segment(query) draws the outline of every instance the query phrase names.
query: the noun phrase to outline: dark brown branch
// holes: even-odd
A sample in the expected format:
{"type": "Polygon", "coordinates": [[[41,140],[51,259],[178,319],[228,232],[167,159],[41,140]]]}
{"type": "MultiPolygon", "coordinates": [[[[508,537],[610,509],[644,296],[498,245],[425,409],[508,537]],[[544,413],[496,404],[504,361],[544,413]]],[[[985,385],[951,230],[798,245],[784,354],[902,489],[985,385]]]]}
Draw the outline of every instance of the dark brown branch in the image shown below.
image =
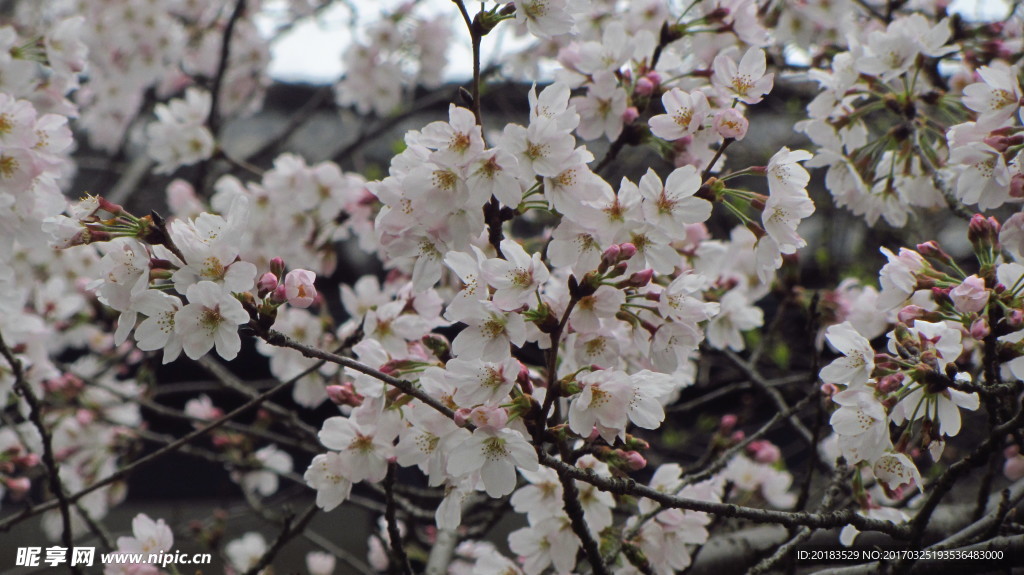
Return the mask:
{"type": "Polygon", "coordinates": [[[472,47],[473,61],[473,77],[471,89],[472,101],[472,110],[476,120],[476,125],[483,126],[480,99],[481,71],[481,56],[480,52],[483,33],[478,21],[471,19],[463,0],[452,0],[457,6],[470,34],[472,47]]]}
{"type": "Polygon", "coordinates": [[[900,539],[907,539],[910,534],[909,526],[868,518],[846,509],[824,513],[789,512],[755,508],[686,498],[664,493],[629,479],[620,479],[599,475],[590,469],[583,469],[570,465],[543,452],[538,452],[540,463],[559,472],[563,472],[575,479],[589,483],[601,490],[614,494],[648,498],[668,508],[675,508],[749,520],[758,523],[773,523],[788,527],[809,527],[824,529],[852,525],[861,531],[878,531],[900,539]]]}
{"type": "Polygon", "coordinates": [[[394,488],[396,477],[396,463],[390,463],[383,484],[385,492],[386,504],[385,517],[392,558],[392,572],[397,572],[403,575],[413,575],[405,549],[396,516],[396,506],[394,494],[394,488]]]}
{"type": "MultiPolygon", "coordinates": [[[[937,482],[933,485],[924,503],[911,522],[910,543],[912,549],[920,549],[925,529],[932,515],[944,496],[949,492],[960,477],[967,472],[985,461],[998,445],[1006,434],[1012,431],[1019,430],[1024,422],[1024,409],[1019,409],[1015,417],[1001,425],[994,428],[989,436],[972,452],[949,467],[940,477],[937,482]]],[[[906,561],[897,566],[897,571],[907,572],[912,565],[913,561],[906,561]]]]}
{"type": "Polygon", "coordinates": [[[585,555],[592,568],[595,575],[611,575],[601,555],[598,544],[591,535],[584,515],[584,511],[581,504],[579,491],[573,478],[563,470],[556,470],[563,489],[563,498],[564,508],[569,518],[572,529],[582,543],[585,555]]]}

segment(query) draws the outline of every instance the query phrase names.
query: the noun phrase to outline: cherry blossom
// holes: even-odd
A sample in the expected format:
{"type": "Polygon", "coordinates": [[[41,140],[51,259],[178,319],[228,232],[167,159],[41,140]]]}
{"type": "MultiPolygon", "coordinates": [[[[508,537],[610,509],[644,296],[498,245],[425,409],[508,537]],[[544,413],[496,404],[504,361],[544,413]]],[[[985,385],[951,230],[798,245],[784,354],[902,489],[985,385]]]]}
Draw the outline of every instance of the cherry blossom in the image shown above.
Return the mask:
{"type": "Polygon", "coordinates": [[[549,272],[537,253],[530,255],[517,242],[510,240],[503,240],[500,246],[504,259],[492,258],[485,261],[480,265],[484,280],[496,290],[492,298],[493,303],[500,309],[510,311],[529,304],[536,289],[548,279],[549,272]]]}
{"type": "Polygon", "coordinates": [[[662,96],[662,103],[667,113],[653,116],[649,121],[652,133],[656,136],[668,140],[677,140],[695,132],[701,127],[711,111],[706,97],[703,92],[697,91],[689,93],[674,87],[662,96]]]}
{"type": "Polygon", "coordinates": [[[455,476],[462,476],[479,471],[486,492],[492,497],[500,497],[510,494],[515,488],[517,466],[529,471],[536,471],[538,467],[537,455],[534,449],[519,432],[509,429],[502,429],[497,431],[481,430],[475,431],[472,436],[453,448],[448,458],[447,472],[455,476]]]}
{"type": "Polygon", "coordinates": [[[764,95],[772,90],[774,79],[774,73],[766,73],[766,58],[764,50],[752,46],[743,54],[738,66],[733,58],[724,54],[720,54],[715,58],[713,66],[714,72],[712,79],[715,85],[724,91],[731,92],[736,99],[747,104],[755,104],[761,101],[764,95]]]}
{"type": "Polygon", "coordinates": [[[853,386],[858,386],[868,382],[874,367],[874,352],[868,340],[857,331],[848,320],[843,323],[831,326],[825,332],[828,342],[843,355],[823,368],[819,374],[823,382],[853,386]]]}
{"type": "Polygon", "coordinates": [[[201,281],[190,286],[185,294],[190,302],[174,314],[174,332],[181,337],[183,349],[189,358],[197,360],[216,346],[217,352],[223,358],[229,360],[234,359],[241,348],[241,341],[237,331],[237,326],[249,322],[249,316],[239,301],[221,287],[211,281],[201,281]]]}

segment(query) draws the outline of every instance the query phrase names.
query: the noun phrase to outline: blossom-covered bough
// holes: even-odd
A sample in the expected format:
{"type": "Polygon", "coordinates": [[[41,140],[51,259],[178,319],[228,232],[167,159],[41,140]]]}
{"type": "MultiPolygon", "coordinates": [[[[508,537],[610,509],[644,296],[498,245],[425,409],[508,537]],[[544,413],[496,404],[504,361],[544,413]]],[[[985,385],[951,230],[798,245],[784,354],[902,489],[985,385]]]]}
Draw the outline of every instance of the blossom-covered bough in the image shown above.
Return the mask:
{"type": "MultiPolygon", "coordinates": [[[[438,89],[450,36],[464,25],[473,56],[473,77],[443,118],[407,132],[377,180],[266,145],[247,156],[226,143],[224,127],[261,108],[268,56],[255,1],[75,1],[46,8],[18,2],[0,33],[0,443],[1,530],[17,529],[41,515],[43,531],[65,552],[83,543],[122,553],[168,551],[190,533],[240,573],[270,568],[280,550],[300,537],[323,549],[306,557],[310,573],[331,573],[340,559],[348,572],[661,574],[712,568],[761,573],[796,566],[798,548],[858,546],[858,532],[877,532],[891,549],[953,551],[1005,565],[1024,557],[1024,536],[1013,517],[1024,497],[1024,216],[1014,211],[1024,195],[1024,99],[1021,88],[1024,25],[1017,5],[1000,21],[974,22],[946,12],[946,3],[550,0],[453,3],[434,17],[419,2],[404,3],[355,33],[335,102],[394,125],[419,86],[438,89]],[[123,537],[111,538],[102,523],[135,469],[176,452],[221,463],[267,529],[224,538],[219,516],[185,530],[140,513],[123,537]],[[878,246],[887,263],[831,288],[817,280],[803,250],[816,239],[803,223],[815,213],[809,168],[820,168],[834,204],[903,243],[878,246]],[[115,191],[66,202],[77,161],[74,143],[119,156],[138,154],[115,191]],[[816,90],[795,130],[810,140],[779,145],[750,118],[778,87],[816,90]],[[316,514],[339,518],[341,506],[362,506],[381,518],[365,562],[308,527],[316,514]],[[538,81],[521,95],[528,112],[517,122],[496,122],[486,106],[492,77],[538,81]],[[385,270],[326,293],[343,243],[376,258],[385,270]],[[148,172],[182,176],[167,183],[167,209],[135,208],[131,194],[148,172]],[[250,339],[274,378],[262,388],[241,380],[219,361],[245,357],[250,339]],[[158,383],[159,366],[188,358],[216,380],[205,387],[158,383]],[[516,35],[519,46],[484,70],[481,50],[499,34],[516,35]],[[495,546],[491,527],[510,509],[520,516],[505,557],[495,546]],[[178,420],[191,430],[174,436],[149,430],[144,414],[178,420]],[[288,483],[299,486],[307,505],[298,513],[280,499],[288,483]],[[944,222],[943,246],[922,234],[928,221],[944,222]],[[730,402],[748,392],[762,401],[760,410],[730,402]]],[[[286,2],[294,19],[317,13],[333,2],[286,2]]],[[[386,132],[371,127],[340,148],[342,165],[349,151],[386,132]]],[[[884,566],[907,573],[921,557],[903,553],[884,566]]],[[[106,572],[158,572],[156,565],[106,566],[106,572]]],[[[881,567],[864,561],[850,572],[881,567]]],[[[300,116],[279,140],[304,124],[300,116]]]]}

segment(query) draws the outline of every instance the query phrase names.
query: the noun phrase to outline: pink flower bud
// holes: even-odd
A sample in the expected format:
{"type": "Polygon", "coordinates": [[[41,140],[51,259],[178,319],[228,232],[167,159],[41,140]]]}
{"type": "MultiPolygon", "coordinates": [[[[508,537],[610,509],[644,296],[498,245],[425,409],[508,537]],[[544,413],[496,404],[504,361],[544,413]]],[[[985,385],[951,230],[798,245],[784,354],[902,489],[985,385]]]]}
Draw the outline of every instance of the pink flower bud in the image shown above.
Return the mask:
{"type": "Polygon", "coordinates": [[[955,287],[950,291],[949,296],[953,303],[955,308],[962,313],[968,314],[981,312],[985,307],[989,298],[989,293],[985,286],[985,281],[975,275],[966,278],[960,285],[955,287]]]}
{"type": "Polygon", "coordinates": [[[887,375],[879,379],[875,389],[882,393],[890,393],[895,391],[900,388],[905,377],[902,372],[898,372],[898,373],[887,375]]]}
{"type": "Polygon", "coordinates": [[[738,417],[734,414],[727,414],[723,415],[720,421],[719,431],[724,434],[731,432],[738,422],[738,417]]]}
{"type": "Polygon", "coordinates": [[[635,88],[636,94],[643,96],[649,96],[655,91],[655,84],[647,77],[645,76],[638,79],[635,88]]]}
{"type": "Polygon", "coordinates": [[[26,477],[20,477],[18,478],[7,478],[4,482],[13,497],[19,497],[24,495],[31,489],[31,481],[26,477]]]}
{"type": "Polygon", "coordinates": [[[631,106],[626,108],[623,112],[621,117],[624,124],[628,125],[633,123],[639,116],[639,112],[635,106],[631,106]]]}
{"type": "Polygon", "coordinates": [[[732,441],[737,443],[743,441],[745,437],[745,433],[741,430],[736,430],[738,431],[733,432],[730,438],[732,441]]]}
{"type": "Polygon", "coordinates": [[[1009,193],[1011,197],[1018,198],[1024,197],[1024,174],[1014,174],[1011,179],[1009,193]]]}
{"type": "Polygon", "coordinates": [[[258,294],[261,298],[273,292],[279,286],[279,280],[277,276],[271,272],[267,272],[260,277],[257,283],[258,294]]]}
{"type": "Polygon", "coordinates": [[[81,425],[86,426],[90,425],[96,418],[95,414],[93,411],[86,409],[78,409],[75,413],[75,418],[81,425]]]}
{"type": "Polygon", "coordinates": [[[37,466],[41,462],[39,455],[34,453],[30,453],[25,455],[18,458],[16,462],[19,466],[20,465],[25,468],[31,468],[37,466]]]}
{"type": "Polygon", "coordinates": [[[623,453],[626,464],[630,470],[636,471],[645,468],[647,464],[646,459],[639,453],[635,451],[628,451],[623,453]]]}
{"type": "Polygon", "coordinates": [[[361,395],[356,393],[351,383],[345,383],[340,385],[330,385],[325,388],[327,394],[330,400],[337,405],[346,405],[356,407],[361,406],[365,398],[361,395]]]}
{"type": "Polygon", "coordinates": [[[613,244],[603,252],[601,258],[602,264],[609,266],[615,265],[620,259],[621,249],[619,245],[613,244]]]}
{"type": "Polygon", "coordinates": [[[287,295],[286,286],[282,283],[277,286],[273,292],[270,297],[271,301],[277,304],[284,304],[287,300],[287,295]]]}
{"type": "Polygon", "coordinates": [[[1014,309],[1009,315],[1007,319],[1011,327],[1018,328],[1022,325],[1024,325],[1024,311],[1014,309]]]}
{"type": "Polygon", "coordinates": [[[530,375],[529,368],[520,362],[520,369],[517,378],[517,382],[524,393],[528,394],[532,394],[534,390],[532,381],[530,375]]]}
{"type": "Polygon", "coordinates": [[[637,250],[636,246],[632,243],[627,242],[617,245],[620,249],[620,261],[625,261],[630,259],[637,254],[637,250]]]}
{"type": "Polygon", "coordinates": [[[625,282],[620,282],[619,287],[634,287],[638,288],[648,285],[653,277],[654,271],[655,270],[649,268],[633,273],[625,282]]]}
{"type": "Polygon", "coordinates": [[[834,395],[841,390],[835,384],[829,383],[824,383],[820,389],[822,393],[826,397],[830,397],[834,395]]]}
{"type": "Polygon", "coordinates": [[[270,270],[273,274],[279,278],[284,274],[285,266],[283,259],[279,257],[276,257],[270,260],[270,270]]]}
{"type": "Polygon", "coordinates": [[[979,340],[983,339],[991,333],[990,328],[985,318],[978,318],[970,326],[970,336],[979,340]]]}
{"type": "Polygon", "coordinates": [[[1000,153],[1005,152],[1009,146],[1009,138],[1002,135],[997,135],[984,138],[983,142],[991,147],[1000,153]]]}
{"type": "Polygon", "coordinates": [[[910,324],[914,320],[923,318],[929,315],[931,312],[917,305],[908,305],[900,310],[898,313],[898,321],[905,324],[910,324]]]}
{"type": "Polygon", "coordinates": [[[1024,477],[1024,457],[1017,455],[1006,460],[1003,470],[1004,476],[1011,481],[1016,481],[1024,477]]]}
{"type": "Polygon", "coordinates": [[[975,214],[970,220],[968,228],[968,238],[976,250],[982,247],[990,247],[995,244],[997,238],[1000,231],[1000,224],[996,219],[991,217],[987,218],[980,214],[975,214]]]}
{"type": "Polygon", "coordinates": [[[122,214],[124,211],[123,207],[117,204],[112,203],[101,196],[97,197],[99,207],[105,211],[111,214],[116,216],[122,214]]]}
{"type": "Polygon", "coordinates": [[[307,270],[297,269],[289,272],[285,278],[285,292],[286,298],[290,305],[301,308],[307,308],[314,302],[317,296],[317,292],[314,283],[316,277],[315,273],[307,270]]]}
{"type": "Polygon", "coordinates": [[[465,427],[472,413],[472,410],[468,408],[459,408],[454,414],[453,421],[460,427],[465,427]]]}
{"type": "Polygon", "coordinates": [[[497,431],[505,427],[508,421],[508,412],[502,407],[482,405],[473,409],[468,418],[477,428],[497,431]]]}
{"type": "Polygon", "coordinates": [[[737,140],[742,140],[746,135],[749,125],[748,121],[738,109],[731,108],[716,111],[713,122],[715,131],[724,138],[731,138],[737,140]]]}
{"type": "Polygon", "coordinates": [[[939,245],[936,241],[931,240],[929,241],[917,244],[916,248],[919,253],[923,256],[937,259],[945,263],[953,260],[939,245]]]}
{"type": "Polygon", "coordinates": [[[754,458],[756,462],[767,464],[773,464],[781,458],[781,452],[779,448],[771,442],[765,441],[753,442],[758,444],[758,446],[754,453],[754,458]]]}

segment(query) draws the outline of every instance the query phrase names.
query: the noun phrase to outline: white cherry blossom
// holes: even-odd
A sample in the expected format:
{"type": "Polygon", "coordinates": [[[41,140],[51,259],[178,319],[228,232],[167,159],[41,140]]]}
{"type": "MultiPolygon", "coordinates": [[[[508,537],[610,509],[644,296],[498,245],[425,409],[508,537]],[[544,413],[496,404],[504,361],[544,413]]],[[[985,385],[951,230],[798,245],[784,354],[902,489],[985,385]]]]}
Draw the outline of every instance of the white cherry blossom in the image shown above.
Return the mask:
{"type": "Polygon", "coordinates": [[[460,477],[479,471],[487,494],[492,497],[502,497],[509,494],[515,489],[516,479],[516,468],[521,467],[528,471],[536,471],[539,467],[537,455],[534,449],[518,431],[506,428],[497,431],[478,429],[466,440],[453,448],[449,456],[447,467],[448,473],[460,477]]]}
{"type": "Polygon", "coordinates": [[[219,355],[226,360],[235,359],[241,347],[238,326],[247,323],[250,319],[240,302],[218,284],[208,281],[201,281],[190,286],[186,293],[189,303],[174,314],[174,330],[182,339],[183,350],[190,359],[199,359],[215,346],[219,355]]]}

